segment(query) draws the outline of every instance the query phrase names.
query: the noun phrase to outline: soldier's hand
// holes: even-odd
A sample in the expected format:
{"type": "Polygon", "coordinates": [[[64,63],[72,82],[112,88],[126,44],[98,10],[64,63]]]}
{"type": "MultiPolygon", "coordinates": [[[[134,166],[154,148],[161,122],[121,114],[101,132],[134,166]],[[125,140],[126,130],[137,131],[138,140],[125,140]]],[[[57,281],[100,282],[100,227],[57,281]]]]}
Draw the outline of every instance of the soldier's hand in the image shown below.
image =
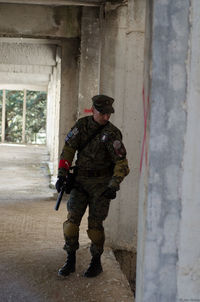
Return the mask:
{"type": "Polygon", "coordinates": [[[115,188],[108,187],[104,192],[102,195],[106,198],[109,199],[115,199],[116,197],[116,192],[115,188]]]}
{"type": "Polygon", "coordinates": [[[57,181],[55,185],[57,191],[59,194],[63,186],[65,181],[66,181],[66,177],[63,176],[59,176],[57,181]]]}

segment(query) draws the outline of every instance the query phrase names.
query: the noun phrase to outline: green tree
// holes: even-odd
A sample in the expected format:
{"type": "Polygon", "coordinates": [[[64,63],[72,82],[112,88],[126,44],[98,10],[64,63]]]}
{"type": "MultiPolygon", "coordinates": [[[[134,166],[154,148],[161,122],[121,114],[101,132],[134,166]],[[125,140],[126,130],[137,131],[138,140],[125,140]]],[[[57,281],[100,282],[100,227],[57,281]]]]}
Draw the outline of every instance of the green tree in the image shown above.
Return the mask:
{"type": "Polygon", "coordinates": [[[20,143],[22,138],[22,122],[23,102],[23,91],[6,91],[6,108],[5,129],[5,140],[8,142],[13,142],[20,143]]]}
{"type": "MultiPolygon", "coordinates": [[[[28,143],[32,142],[36,142],[36,135],[39,133],[43,133],[43,135],[46,131],[46,105],[47,95],[45,92],[27,91],[27,103],[26,124],[26,140],[28,143]]],[[[43,144],[46,140],[42,140],[43,144]]]]}

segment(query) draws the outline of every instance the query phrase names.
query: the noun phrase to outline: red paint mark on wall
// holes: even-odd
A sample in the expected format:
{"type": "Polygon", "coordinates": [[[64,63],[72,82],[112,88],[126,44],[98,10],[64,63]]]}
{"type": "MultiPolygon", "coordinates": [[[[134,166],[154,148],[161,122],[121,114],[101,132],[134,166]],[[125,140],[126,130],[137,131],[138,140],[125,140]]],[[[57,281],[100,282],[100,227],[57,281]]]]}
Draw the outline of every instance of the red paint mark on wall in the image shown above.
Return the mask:
{"type": "Polygon", "coordinates": [[[146,101],[145,96],[144,87],[143,89],[143,106],[144,122],[144,133],[143,137],[142,148],[140,162],[140,173],[141,173],[143,162],[144,154],[145,152],[145,163],[147,166],[148,158],[148,150],[146,141],[147,131],[147,125],[149,110],[149,96],[148,96],[146,101]]]}
{"type": "Polygon", "coordinates": [[[92,113],[92,109],[84,109],[84,113],[92,113]]]}

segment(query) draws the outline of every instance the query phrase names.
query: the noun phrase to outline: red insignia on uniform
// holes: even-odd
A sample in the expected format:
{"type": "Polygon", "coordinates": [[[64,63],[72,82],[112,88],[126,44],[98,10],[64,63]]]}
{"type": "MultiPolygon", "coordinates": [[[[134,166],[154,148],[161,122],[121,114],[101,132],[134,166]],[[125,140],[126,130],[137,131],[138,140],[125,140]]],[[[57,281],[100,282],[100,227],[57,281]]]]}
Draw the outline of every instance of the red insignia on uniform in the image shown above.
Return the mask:
{"type": "Polygon", "coordinates": [[[115,140],[113,143],[113,145],[115,152],[117,155],[117,156],[122,157],[124,157],[126,154],[126,150],[122,142],[118,140],[115,140]]]}
{"type": "Polygon", "coordinates": [[[59,161],[59,168],[65,168],[66,170],[70,170],[69,169],[71,165],[71,163],[69,161],[62,159],[59,161]]]}

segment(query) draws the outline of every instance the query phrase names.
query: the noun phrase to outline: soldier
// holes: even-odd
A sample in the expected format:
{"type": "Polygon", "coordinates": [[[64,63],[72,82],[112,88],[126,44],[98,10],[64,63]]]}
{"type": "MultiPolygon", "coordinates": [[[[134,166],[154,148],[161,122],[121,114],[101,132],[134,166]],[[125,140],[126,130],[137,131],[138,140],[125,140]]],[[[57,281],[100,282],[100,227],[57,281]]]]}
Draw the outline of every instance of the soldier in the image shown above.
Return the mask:
{"type": "Polygon", "coordinates": [[[59,269],[58,276],[66,276],[75,271],[76,255],[76,251],[79,247],[79,225],[88,205],[89,209],[88,224],[87,234],[91,241],[90,251],[92,256],[90,265],[84,275],[86,277],[94,277],[102,272],[101,257],[103,250],[105,238],[104,232],[103,223],[108,214],[110,200],[115,198],[121,182],[129,172],[128,163],[126,157],[126,150],[122,141],[122,135],[119,129],[109,122],[110,117],[114,110],[112,106],[114,99],[105,95],[97,95],[92,98],[92,116],[87,116],[79,119],[66,137],[65,142],[60,158],[58,174],[58,179],[56,183],[56,188],[59,193],[66,178],[67,172],[71,166],[76,150],[77,152],[77,157],[75,165],[77,169],[75,183],[67,203],[68,215],[67,220],[63,223],[63,228],[65,243],[64,248],[67,252],[67,259],[63,267],[59,269]]]}

